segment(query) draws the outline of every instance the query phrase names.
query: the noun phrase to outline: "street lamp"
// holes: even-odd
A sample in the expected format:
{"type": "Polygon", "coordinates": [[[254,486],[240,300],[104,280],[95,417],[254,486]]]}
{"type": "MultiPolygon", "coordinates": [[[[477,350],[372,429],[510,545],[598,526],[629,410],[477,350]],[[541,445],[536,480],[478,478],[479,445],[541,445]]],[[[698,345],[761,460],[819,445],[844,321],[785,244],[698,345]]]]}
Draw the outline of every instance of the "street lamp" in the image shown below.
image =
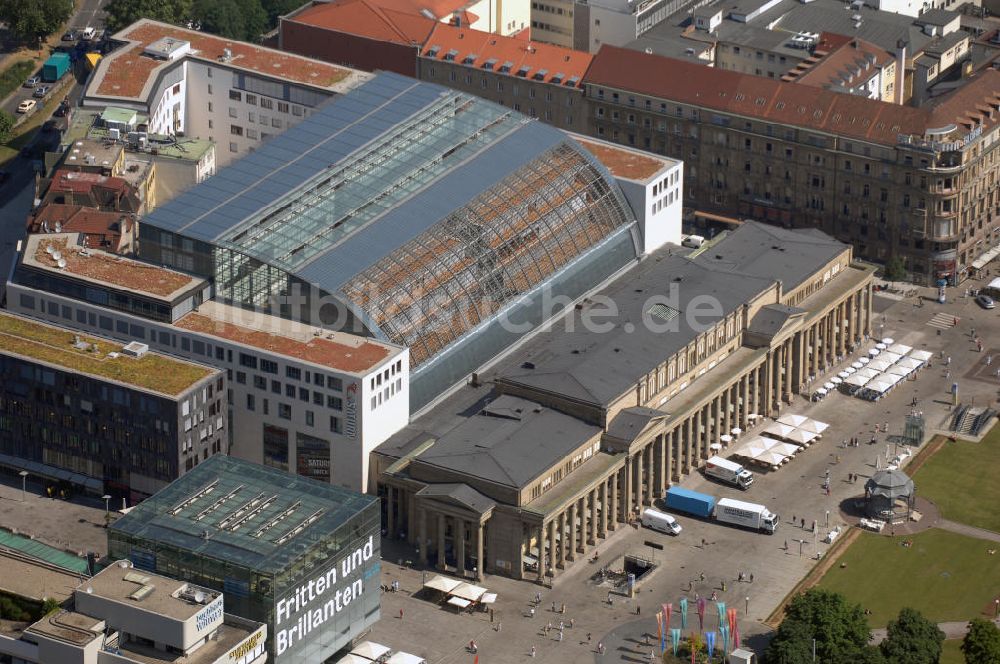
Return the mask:
{"type": "Polygon", "coordinates": [[[26,502],[26,479],[29,474],[27,471],[23,470],[18,473],[22,479],[22,502],[26,502]]]}
{"type": "Polygon", "coordinates": [[[106,494],[102,496],[102,497],[105,502],[106,512],[106,517],[110,516],[109,515],[109,502],[112,496],[106,494]]]}
{"type": "Polygon", "coordinates": [[[748,615],[749,605],[749,596],[745,596],[745,614],[748,615]]]}

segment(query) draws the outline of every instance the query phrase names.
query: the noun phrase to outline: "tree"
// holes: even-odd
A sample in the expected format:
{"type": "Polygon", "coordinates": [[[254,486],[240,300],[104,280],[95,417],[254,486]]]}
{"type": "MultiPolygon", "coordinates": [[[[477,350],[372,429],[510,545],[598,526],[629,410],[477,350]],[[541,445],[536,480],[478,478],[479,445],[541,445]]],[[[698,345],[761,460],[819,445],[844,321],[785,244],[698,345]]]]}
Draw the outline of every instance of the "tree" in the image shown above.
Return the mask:
{"type": "Polygon", "coordinates": [[[104,7],[107,13],[106,26],[113,32],[123,29],[141,18],[148,18],[164,22],[176,24],[185,24],[190,20],[192,0],[112,0],[104,7]]]}
{"type": "Polygon", "coordinates": [[[285,15],[306,4],[303,0],[262,0],[262,6],[266,13],[268,18],[268,28],[276,27],[278,23],[278,17],[285,15]]]}
{"type": "Polygon", "coordinates": [[[14,126],[16,121],[14,116],[0,109],[0,143],[3,143],[7,141],[14,126]]]}
{"type": "Polygon", "coordinates": [[[817,660],[825,662],[850,662],[878,660],[878,656],[866,651],[872,650],[868,645],[871,634],[860,605],[850,605],[841,594],[819,589],[812,589],[795,597],[786,608],[786,615],[768,649],[767,662],[787,662],[812,661],[812,643],[814,638],[817,660]],[[802,653],[808,653],[808,657],[802,661],[802,653]]]}
{"type": "Polygon", "coordinates": [[[33,42],[37,44],[49,35],[58,30],[69,17],[73,8],[73,3],[68,0],[32,0],[28,2],[21,0],[0,0],[0,19],[8,24],[12,32],[21,39],[33,42]]]}
{"type": "Polygon", "coordinates": [[[892,256],[887,261],[884,270],[884,278],[889,281],[900,281],[905,279],[907,275],[907,272],[904,261],[898,256],[892,256]]]}
{"type": "Polygon", "coordinates": [[[976,618],[969,622],[969,629],[961,644],[961,650],[968,664],[992,663],[1000,662],[1000,629],[990,621],[982,618],[976,618]]]}
{"type": "Polygon", "coordinates": [[[893,664],[937,664],[940,658],[945,634],[934,624],[913,608],[903,608],[896,619],[887,624],[887,637],[880,645],[880,650],[887,660],[893,664]]]}
{"type": "Polygon", "coordinates": [[[192,7],[192,20],[204,31],[230,38],[247,41],[256,41],[267,28],[267,17],[259,0],[194,0],[192,7]]]}

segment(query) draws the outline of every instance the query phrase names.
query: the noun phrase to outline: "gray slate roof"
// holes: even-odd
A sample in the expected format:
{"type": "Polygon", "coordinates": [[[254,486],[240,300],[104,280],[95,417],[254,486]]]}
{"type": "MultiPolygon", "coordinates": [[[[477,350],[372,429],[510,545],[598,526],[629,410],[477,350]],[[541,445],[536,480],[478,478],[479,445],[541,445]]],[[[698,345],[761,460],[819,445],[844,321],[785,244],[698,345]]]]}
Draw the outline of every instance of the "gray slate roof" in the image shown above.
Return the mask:
{"type": "MultiPolygon", "coordinates": [[[[424,464],[506,486],[520,488],[524,487],[588,439],[600,435],[601,429],[531,401],[505,395],[498,397],[487,405],[485,410],[497,415],[488,415],[481,411],[463,418],[451,419],[452,428],[440,432],[437,442],[421,454],[411,465],[411,475],[420,479],[420,465],[424,464]]],[[[448,404],[441,404],[445,411],[449,410],[448,404]]]]}
{"type": "Polygon", "coordinates": [[[624,409],[617,414],[608,425],[606,435],[630,444],[651,422],[668,417],[667,412],[645,407],[634,407],[624,409]]]}
{"type": "Polygon", "coordinates": [[[740,226],[721,242],[701,253],[695,260],[699,263],[730,272],[764,277],[782,282],[784,292],[788,292],[797,287],[823,265],[847,249],[846,245],[815,229],[798,230],[786,229],[757,222],[747,222],[740,226]]]}
{"type": "Polygon", "coordinates": [[[434,498],[444,502],[451,502],[481,515],[496,507],[496,502],[464,483],[448,483],[444,484],[433,484],[425,487],[415,494],[420,497],[434,498]]]}
{"type": "Polygon", "coordinates": [[[783,328],[789,319],[805,311],[796,307],[775,304],[762,307],[750,322],[747,330],[752,333],[768,337],[773,337],[783,328]]]}
{"type": "Polygon", "coordinates": [[[865,484],[866,491],[872,494],[892,499],[899,497],[906,497],[912,495],[916,489],[913,482],[902,470],[882,470],[874,474],[865,484]]]}

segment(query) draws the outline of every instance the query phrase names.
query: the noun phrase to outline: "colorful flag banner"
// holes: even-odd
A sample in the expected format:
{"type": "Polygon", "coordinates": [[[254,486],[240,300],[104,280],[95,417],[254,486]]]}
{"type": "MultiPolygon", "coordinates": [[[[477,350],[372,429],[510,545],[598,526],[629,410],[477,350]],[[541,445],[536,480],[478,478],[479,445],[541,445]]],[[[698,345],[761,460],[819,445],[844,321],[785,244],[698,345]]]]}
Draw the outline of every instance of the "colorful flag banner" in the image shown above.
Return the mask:
{"type": "Polygon", "coordinates": [[[681,630],[677,628],[673,628],[671,631],[671,639],[673,655],[676,657],[680,640],[681,630]]]}
{"type": "Polygon", "coordinates": [[[717,610],[719,625],[723,625],[724,619],[726,615],[726,606],[725,602],[717,602],[717,610]]]}
{"type": "Polygon", "coordinates": [[[728,626],[724,625],[719,628],[720,635],[722,639],[722,644],[724,655],[729,651],[729,645],[730,635],[728,626]]]}
{"type": "Polygon", "coordinates": [[[687,629],[687,616],[688,602],[687,598],[682,598],[679,603],[680,614],[681,620],[681,629],[687,629]]]}
{"type": "Polygon", "coordinates": [[[705,634],[706,644],[708,651],[710,660],[714,653],[716,642],[716,632],[712,631],[705,634]]]}

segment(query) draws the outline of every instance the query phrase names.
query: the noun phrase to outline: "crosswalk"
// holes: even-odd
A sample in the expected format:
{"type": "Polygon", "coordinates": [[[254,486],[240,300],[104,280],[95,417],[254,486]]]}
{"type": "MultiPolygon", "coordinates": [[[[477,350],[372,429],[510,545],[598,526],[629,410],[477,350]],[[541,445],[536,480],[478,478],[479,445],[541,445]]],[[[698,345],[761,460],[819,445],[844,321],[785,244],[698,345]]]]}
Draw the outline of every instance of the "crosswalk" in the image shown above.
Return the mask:
{"type": "Polygon", "coordinates": [[[932,317],[927,323],[926,325],[941,329],[949,329],[955,326],[955,317],[951,315],[941,312],[939,312],[932,317]]]}

